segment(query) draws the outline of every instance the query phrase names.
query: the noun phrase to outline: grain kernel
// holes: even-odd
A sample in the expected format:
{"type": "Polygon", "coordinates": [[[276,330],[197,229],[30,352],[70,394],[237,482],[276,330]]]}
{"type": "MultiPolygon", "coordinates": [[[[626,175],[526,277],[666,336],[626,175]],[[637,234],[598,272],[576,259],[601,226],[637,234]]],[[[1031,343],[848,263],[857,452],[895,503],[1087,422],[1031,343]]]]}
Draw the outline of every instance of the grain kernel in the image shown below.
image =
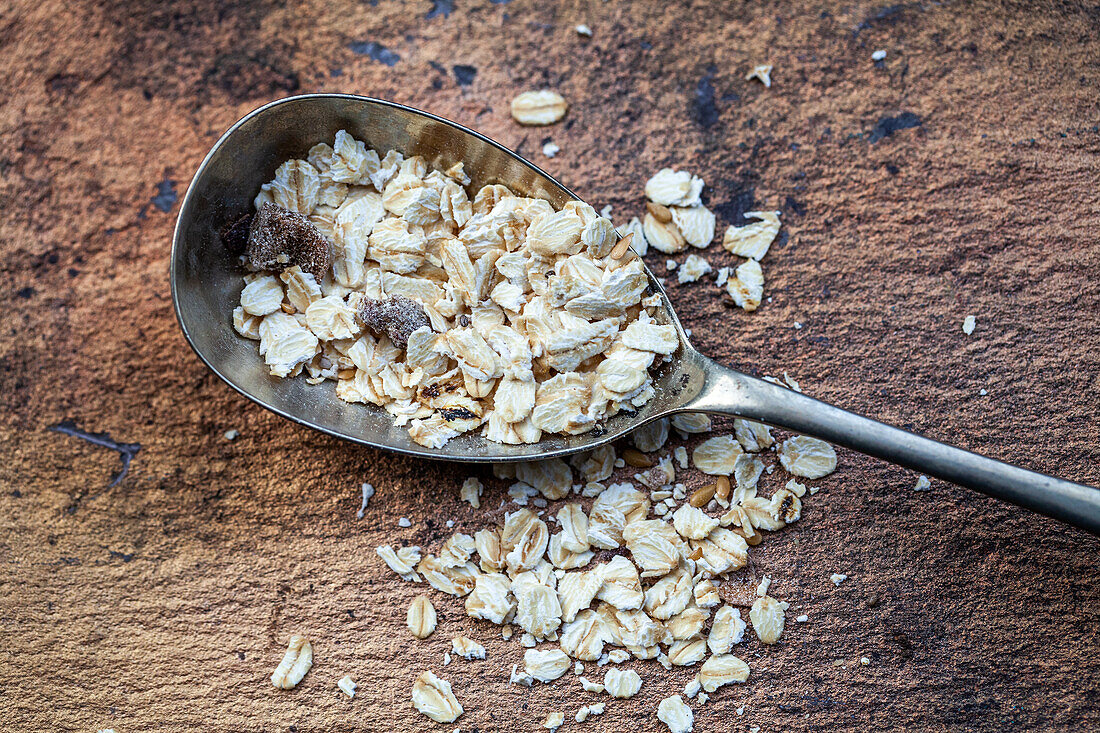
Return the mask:
{"type": "Polygon", "coordinates": [[[626,235],[618,242],[610,253],[610,257],[613,259],[620,259],[628,252],[634,233],[632,232],[626,235]]]}
{"type": "Polygon", "coordinates": [[[648,468],[656,465],[652,459],[636,449],[630,448],[624,450],[622,456],[627,465],[637,468],[648,468]]]}
{"type": "Polygon", "coordinates": [[[689,504],[693,507],[698,508],[702,508],[714,497],[717,488],[716,484],[709,484],[699,488],[693,492],[689,500],[689,504]]]}
{"type": "Polygon", "coordinates": [[[717,478],[715,496],[722,501],[728,500],[731,489],[731,485],[728,477],[723,475],[717,478]]]}
{"type": "Polygon", "coordinates": [[[646,205],[647,211],[653,215],[656,219],[662,223],[667,223],[672,221],[672,214],[670,209],[664,205],[651,202],[647,202],[646,205]]]}

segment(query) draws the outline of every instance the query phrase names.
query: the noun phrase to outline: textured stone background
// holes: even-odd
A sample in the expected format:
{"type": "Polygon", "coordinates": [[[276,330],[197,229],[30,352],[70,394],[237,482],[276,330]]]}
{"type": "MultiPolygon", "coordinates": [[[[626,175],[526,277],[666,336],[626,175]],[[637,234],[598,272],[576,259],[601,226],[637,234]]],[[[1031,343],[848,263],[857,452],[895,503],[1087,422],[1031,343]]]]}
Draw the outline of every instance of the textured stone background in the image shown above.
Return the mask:
{"type": "MultiPolygon", "coordinates": [[[[456,499],[465,470],[380,454],[308,432],[252,406],[209,375],[183,342],[172,313],[166,271],[177,199],[209,145],[238,117],[269,99],[315,89],[369,94],[417,105],[475,127],[537,160],[597,207],[613,203],[617,219],[642,211],[642,181],[661,165],[683,166],[703,176],[722,227],[753,207],[782,208],[787,228],[764,263],[770,302],[752,316],[730,309],[707,283],[670,289],[701,350],[756,374],[790,372],[808,392],[989,454],[1082,481],[1100,484],[1100,239],[1100,104],[1100,11],[1080,4],[910,3],[690,2],[686,3],[425,1],[253,3],[12,2],[0,6],[0,273],[0,407],[0,563],[0,720],[11,730],[444,730],[411,711],[407,691],[421,668],[437,669],[449,636],[464,629],[489,646],[489,660],[446,668],[466,709],[462,731],[533,730],[548,712],[591,701],[570,678],[532,691],[507,686],[507,671],[523,650],[463,617],[457,602],[435,593],[441,630],[418,644],[404,630],[405,608],[418,589],[395,580],[371,552],[378,543],[407,541],[436,549],[447,517],[471,531],[487,520],[456,499]],[[507,116],[511,95],[544,85],[558,88],[573,105],[565,122],[547,130],[520,129],[507,116]],[[313,639],[317,663],[298,689],[276,692],[266,680],[295,631],[313,639]],[[142,447],[124,481],[108,489],[118,455],[46,428],[65,419],[142,447]],[[879,119],[912,112],[921,124],[871,143],[879,119]],[[742,79],[749,65],[775,63],[773,89],[742,79]],[[372,481],[379,491],[362,522],[355,519],[360,481],[372,481]],[[346,672],[359,679],[361,694],[349,701],[333,685],[346,672]],[[538,154],[544,137],[563,147],[553,161],[538,154]],[[979,316],[972,338],[959,329],[967,313],[979,316]],[[592,40],[572,32],[579,21],[594,28],[592,40]],[[877,68],[869,56],[880,47],[889,55],[877,68]]],[[[811,617],[771,649],[749,640],[738,652],[753,666],[749,684],[723,690],[697,712],[696,730],[808,730],[905,727],[933,730],[1081,730],[1100,727],[1100,545],[1089,536],[941,483],[915,494],[914,474],[844,452],[839,469],[807,504],[803,521],[754,550],[746,582],[771,574],[775,595],[811,617]],[[851,576],[838,590],[827,579],[834,570],[851,576]]],[[[655,701],[681,688],[690,673],[643,666],[644,694],[587,723],[588,730],[656,730],[655,701]]],[[[496,508],[502,488],[493,482],[485,506],[496,508]]],[[[715,245],[711,262],[729,264],[715,245]]]]}

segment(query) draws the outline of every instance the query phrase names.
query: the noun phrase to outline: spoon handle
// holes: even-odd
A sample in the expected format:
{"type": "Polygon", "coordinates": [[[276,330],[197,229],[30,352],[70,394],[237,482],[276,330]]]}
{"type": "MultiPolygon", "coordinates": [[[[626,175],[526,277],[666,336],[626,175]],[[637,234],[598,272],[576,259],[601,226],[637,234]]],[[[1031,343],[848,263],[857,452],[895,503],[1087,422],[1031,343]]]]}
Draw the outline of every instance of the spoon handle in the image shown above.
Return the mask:
{"type": "Polygon", "coordinates": [[[687,412],[705,412],[729,414],[807,435],[903,466],[1020,506],[1075,526],[1100,537],[1100,489],[1027,470],[936,441],[839,408],[794,391],[732,370],[706,359],[703,365],[706,377],[701,392],[681,410],[687,412]]]}

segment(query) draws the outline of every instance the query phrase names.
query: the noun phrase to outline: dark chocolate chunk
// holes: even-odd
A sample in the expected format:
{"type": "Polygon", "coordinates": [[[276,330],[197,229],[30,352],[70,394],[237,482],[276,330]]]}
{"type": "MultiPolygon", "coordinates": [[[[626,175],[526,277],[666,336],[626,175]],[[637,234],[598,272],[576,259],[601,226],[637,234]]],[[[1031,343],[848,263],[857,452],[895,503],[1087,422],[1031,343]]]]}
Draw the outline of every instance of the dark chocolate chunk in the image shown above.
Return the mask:
{"type": "Polygon", "coordinates": [[[415,301],[403,296],[393,296],[384,300],[363,299],[359,307],[359,317],[367,327],[377,334],[385,333],[397,348],[405,349],[410,335],[419,328],[430,326],[430,322],[422,306],[415,301]]]}
{"type": "Polygon", "coordinates": [[[223,229],[220,233],[221,238],[226,250],[235,255],[239,255],[244,253],[248,242],[250,226],[253,218],[252,213],[245,213],[235,221],[223,229]]]}
{"type": "Polygon", "coordinates": [[[333,265],[333,246],[306,217],[266,202],[252,219],[247,244],[247,255],[252,266],[259,270],[282,271],[296,264],[320,281],[333,265]]]}

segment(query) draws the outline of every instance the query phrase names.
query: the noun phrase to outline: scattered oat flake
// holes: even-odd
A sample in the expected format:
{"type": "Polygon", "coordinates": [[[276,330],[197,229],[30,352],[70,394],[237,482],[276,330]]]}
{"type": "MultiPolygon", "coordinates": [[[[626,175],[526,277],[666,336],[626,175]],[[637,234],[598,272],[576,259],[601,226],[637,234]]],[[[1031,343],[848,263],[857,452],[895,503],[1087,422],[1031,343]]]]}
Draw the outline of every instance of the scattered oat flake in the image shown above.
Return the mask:
{"type": "Polygon", "coordinates": [[[239,430],[234,429],[230,429],[224,433],[224,438],[230,441],[235,440],[240,434],[239,430]]]}
{"type": "Polygon", "coordinates": [[[881,61],[885,59],[887,54],[886,50],[877,50],[872,53],[871,57],[873,61],[881,61]]]}
{"type": "Polygon", "coordinates": [[[525,672],[533,678],[546,683],[553,681],[564,675],[572,666],[569,657],[563,652],[559,650],[544,650],[528,649],[524,655],[524,662],[525,672]]]}
{"type": "Polygon", "coordinates": [[[795,621],[799,623],[805,623],[809,620],[807,615],[803,614],[803,615],[796,616],[795,621]]]}
{"type": "Polygon", "coordinates": [[[920,475],[917,480],[913,488],[914,491],[927,491],[930,489],[931,485],[930,481],[927,476],[920,475]]]}
{"type": "Polygon", "coordinates": [[[707,474],[728,476],[733,473],[736,457],[743,452],[739,443],[730,434],[711,438],[698,445],[693,452],[692,458],[696,468],[707,474]]]}
{"type": "Polygon", "coordinates": [[[460,492],[460,496],[462,500],[467,502],[475,509],[480,508],[480,498],[484,489],[482,482],[476,477],[471,476],[466,479],[462,485],[460,492]]]}
{"type": "Polygon", "coordinates": [[[453,693],[450,683],[438,677],[430,671],[425,671],[418,676],[412,688],[412,701],[415,709],[436,722],[451,723],[463,714],[463,709],[453,693]]]}
{"type": "Polygon", "coordinates": [[[830,579],[835,586],[838,586],[848,578],[847,574],[833,573],[830,577],[830,579]]]}
{"type": "Polygon", "coordinates": [[[419,639],[425,639],[433,633],[436,627],[437,617],[434,607],[426,595],[419,595],[412,601],[407,614],[407,625],[413,636],[419,639]]]}
{"type": "Polygon", "coordinates": [[[691,710],[679,695],[674,695],[661,700],[658,707],[657,718],[666,725],[671,733],[690,733],[693,729],[693,715],[691,710]]]}
{"type": "Polygon", "coordinates": [[[827,443],[818,439],[806,436],[795,436],[786,440],[779,448],[779,459],[783,467],[795,476],[810,479],[819,479],[835,471],[837,461],[835,450],[827,443]]]}
{"type": "MultiPolygon", "coordinates": [[[[732,254],[748,258],[758,262],[765,256],[780,230],[780,211],[753,211],[744,213],[745,218],[758,220],[744,226],[729,226],[723,235],[722,246],[732,254]]],[[[724,283],[719,282],[719,287],[724,283]]]]}
{"type": "Polygon", "coordinates": [[[962,330],[967,335],[971,335],[974,331],[976,327],[976,318],[972,315],[968,315],[963,319],[962,330]]]}
{"type": "Polygon", "coordinates": [[[272,683],[276,688],[285,689],[292,689],[299,683],[312,666],[313,652],[310,642],[300,635],[292,635],[289,642],[287,651],[276,669],[271,676],[272,683]]]}
{"type": "Polygon", "coordinates": [[[757,635],[761,642],[768,644],[775,644],[782,634],[784,625],[784,612],[779,601],[769,596],[765,596],[754,601],[749,614],[750,620],[757,635]]]}
{"type": "Polygon", "coordinates": [[[689,254],[677,273],[677,278],[679,283],[683,284],[691,282],[695,282],[712,271],[711,265],[705,259],[698,255],[689,254]]]}
{"type": "Polygon", "coordinates": [[[750,674],[749,665],[736,656],[726,654],[710,656],[701,667],[697,677],[703,690],[707,693],[711,693],[725,685],[746,682],[750,674]]]}
{"type": "Polygon", "coordinates": [[[772,65],[765,64],[754,66],[748,73],[745,78],[747,80],[757,79],[761,81],[767,89],[771,87],[771,80],[770,75],[773,69],[772,65]]]}
{"type": "Polygon", "coordinates": [[[465,636],[460,635],[452,638],[452,651],[457,655],[469,660],[486,658],[486,650],[484,646],[473,640],[465,636]]]}
{"type": "Polygon", "coordinates": [[[747,312],[753,312],[760,306],[763,296],[764,279],[762,269],[758,262],[751,259],[744,262],[736,268],[734,276],[726,281],[726,290],[736,305],[740,307],[747,312]]]}
{"type": "Polygon", "coordinates": [[[616,698],[626,699],[635,696],[643,683],[640,676],[635,670],[609,669],[605,675],[603,684],[607,693],[616,698]]]}
{"type": "Polygon", "coordinates": [[[561,148],[554,142],[550,141],[542,145],[542,152],[545,157],[549,158],[553,158],[560,152],[561,148]]]}
{"type": "Polygon", "coordinates": [[[406,517],[401,517],[398,521],[398,525],[403,528],[408,528],[412,526],[411,520],[406,517]]]}
{"type": "Polygon", "coordinates": [[[859,661],[861,665],[866,666],[870,664],[870,660],[868,657],[864,656],[865,657],[861,657],[859,661]]]}
{"type": "Polygon", "coordinates": [[[541,90],[524,92],[516,96],[511,102],[511,113],[514,120],[523,125],[547,125],[555,123],[563,118],[567,110],[568,105],[561,95],[551,90],[541,90]]]}
{"type": "Polygon", "coordinates": [[[557,711],[549,714],[547,716],[543,723],[543,727],[551,731],[555,731],[564,724],[564,713],[557,711]]]}
{"type": "Polygon", "coordinates": [[[589,37],[593,37],[593,31],[588,25],[584,24],[578,24],[575,28],[575,32],[579,35],[589,37]]]}

